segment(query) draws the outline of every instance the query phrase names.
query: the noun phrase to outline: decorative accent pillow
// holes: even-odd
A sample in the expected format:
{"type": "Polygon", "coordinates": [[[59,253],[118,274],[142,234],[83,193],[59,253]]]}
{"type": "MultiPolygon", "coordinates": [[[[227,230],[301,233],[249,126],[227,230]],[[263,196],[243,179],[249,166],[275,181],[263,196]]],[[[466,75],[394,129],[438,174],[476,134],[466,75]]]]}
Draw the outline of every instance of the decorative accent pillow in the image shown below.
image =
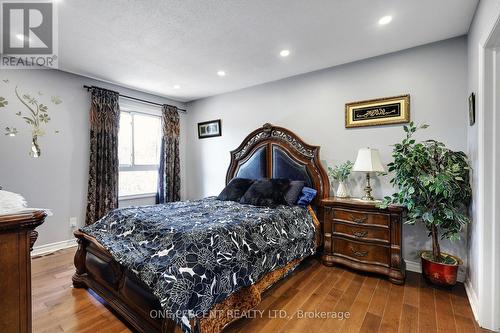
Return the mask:
{"type": "Polygon", "coordinates": [[[313,201],[317,194],[317,190],[307,187],[303,187],[301,194],[298,200],[297,205],[302,206],[304,207],[308,205],[313,201]]]}
{"type": "Polygon", "coordinates": [[[290,185],[285,195],[285,199],[288,205],[291,206],[296,205],[299,197],[304,187],[305,183],[304,181],[294,180],[290,181],[290,185]]]}
{"type": "Polygon", "coordinates": [[[6,214],[21,211],[27,207],[27,203],[24,197],[19,194],[2,190],[0,186],[0,214],[6,214]]]}
{"type": "Polygon", "coordinates": [[[261,179],[254,182],[243,196],[239,202],[243,204],[248,204],[256,206],[265,206],[273,208],[279,205],[287,205],[287,201],[285,199],[285,195],[290,185],[290,180],[286,179],[261,179]]]}
{"type": "Polygon", "coordinates": [[[233,178],[222,191],[217,198],[218,200],[227,201],[234,201],[239,202],[241,198],[255,181],[251,179],[241,178],[233,178]]]}

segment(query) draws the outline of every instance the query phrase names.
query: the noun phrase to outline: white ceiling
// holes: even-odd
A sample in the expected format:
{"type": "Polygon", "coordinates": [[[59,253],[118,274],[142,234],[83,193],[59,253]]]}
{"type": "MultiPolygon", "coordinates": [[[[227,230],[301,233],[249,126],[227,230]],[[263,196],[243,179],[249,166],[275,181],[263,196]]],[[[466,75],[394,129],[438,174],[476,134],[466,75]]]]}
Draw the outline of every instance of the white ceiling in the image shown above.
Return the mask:
{"type": "Polygon", "coordinates": [[[59,65],[60,69],[183,101],[193,100],[295,75],[379,55],[465,34],[468,30],[478,0],[182,0],[59,0],[59,65]],[[393,15],[393,22],[384,26],[378,26],[378,19],[386,15],[393,15]],[[287,58],[280,58],[280,49],[289,49],[292,54],[287,58]],[[225,70],[228,76],[220,77],[215,74],[219,70],[225,70]],[[173,88],[177,83],[181,89],[173,88]]]}

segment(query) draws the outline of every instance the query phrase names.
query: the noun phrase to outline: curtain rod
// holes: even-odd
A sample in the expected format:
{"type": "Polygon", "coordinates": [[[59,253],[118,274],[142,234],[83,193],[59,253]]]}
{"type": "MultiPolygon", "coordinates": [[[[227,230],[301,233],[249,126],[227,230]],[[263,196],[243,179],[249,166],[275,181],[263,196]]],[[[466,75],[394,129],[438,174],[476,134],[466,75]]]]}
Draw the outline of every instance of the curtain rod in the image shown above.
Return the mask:
{"type": "MultiPolygon", "coordinates": [[[[99,87],[95,86],[90,86],[84,85],[83,87],[89,91],[92,89],[99,89],[112,92],[117,93],[120,97],[145,103],[157,106],[163,106],[164,104],[159,103],[146,100],[121,94],[118,92],[112,90],[99,87]]],[[[184,109],[177,108],[178,111],[185,113],[188,111],[184,109]]],[[[172,105],[166,104],[169,106],[174,106],[172,105]]]]}

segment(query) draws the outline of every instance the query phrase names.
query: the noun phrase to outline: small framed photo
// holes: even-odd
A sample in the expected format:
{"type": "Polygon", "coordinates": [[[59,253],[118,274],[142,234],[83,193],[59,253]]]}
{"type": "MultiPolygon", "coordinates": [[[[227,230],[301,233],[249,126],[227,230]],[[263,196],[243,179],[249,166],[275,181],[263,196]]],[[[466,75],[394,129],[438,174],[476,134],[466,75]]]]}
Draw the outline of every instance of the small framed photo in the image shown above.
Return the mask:
{"type": "Polygon", "coordinates": [[[468,99],[469,111],[469,122],[470,126],[473,126],[475,123],[475,94],[473,93],[471,93],[468,99]]]}
{"type": "Polygon", "coordinates": [[[221,121],[219,118],[218,120],[214,120],[198,123],[198,135],[199,139],[206,138],[221,136],[222,135],[221,126],[221,121]]]}
{"type": "Polygon", "coordinates": [[[349,103],[345,104],[345,127],[348,128],[370,126],[375,126],[392,124],[407,123],[410,121],[410,94],[405,95],[368,100],[349,103]]]}

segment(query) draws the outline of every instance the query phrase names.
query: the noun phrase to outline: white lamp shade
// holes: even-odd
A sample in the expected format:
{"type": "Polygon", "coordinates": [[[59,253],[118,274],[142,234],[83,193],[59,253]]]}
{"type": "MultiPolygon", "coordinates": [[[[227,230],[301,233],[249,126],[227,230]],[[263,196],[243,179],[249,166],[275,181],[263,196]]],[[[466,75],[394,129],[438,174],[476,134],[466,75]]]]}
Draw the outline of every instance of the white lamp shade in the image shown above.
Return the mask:
{"type": "Polygon", "coordinates": [[[381,162],[380,155],[378,149],[366,148],[360,148],[355,163],[352,169],[353,171],[364,172],[385,172],[385,168],[383,166],[381,162]]]}

